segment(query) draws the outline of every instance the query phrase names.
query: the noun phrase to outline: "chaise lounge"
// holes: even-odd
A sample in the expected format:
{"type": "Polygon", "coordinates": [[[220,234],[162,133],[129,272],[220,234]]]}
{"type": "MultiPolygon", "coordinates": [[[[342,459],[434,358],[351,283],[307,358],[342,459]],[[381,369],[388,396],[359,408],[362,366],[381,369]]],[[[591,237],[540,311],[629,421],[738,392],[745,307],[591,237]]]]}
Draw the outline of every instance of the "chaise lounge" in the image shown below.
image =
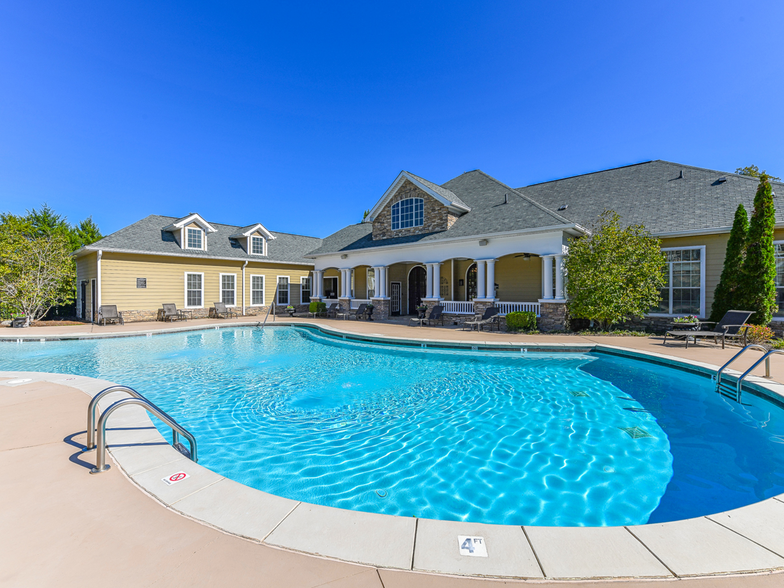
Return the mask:
{"type": "Polygon", "coordinates": [[[118,312],[116,305],[102,305],[99,309],[99,318],[98,323],[101,324],[106,325],[108,321],[115,323],[119,322],[119,323],[124,325],[124,320],[121,312],[118,312]]]}
{"type": "Polygon", "coordinates": [[[722,349],[725,349],[725,339],[740,339],[743,345],[746,346],[746,333],[749,326],[745,324],[754,312],[742,310],[729,310],[717,325],[712,330],[702,331],[674,330],[666,332],[663,344],[667,345],[667,336],[680,338],[684,338],[686,343],[686,348],[688,348],[689,338],[693,336],[695,346],[700,338],[705,338],[709,337],[713,338],[715,344],[720,337],[722,349]]]}
{"type": "Polygon", "coordinates": [[[492,331],[492,325],[495,325],[500,332],[500,315],[499,317],[500,308],[494,306],[487,308],[481,318],[477,315],[474,320],[465,322],[464,326],[473,329],[475,326],[477,330],[483,330],[484,325],[489,325],[492,331]]]}
{"type": "Polygon", "coordinates": [[[167,303],[162,305],[162,311],[159,312],[159,320],[166,321],[183,320],[187,320],[186,314],[180,310],[176,309],[176,304],[167,303]]]}

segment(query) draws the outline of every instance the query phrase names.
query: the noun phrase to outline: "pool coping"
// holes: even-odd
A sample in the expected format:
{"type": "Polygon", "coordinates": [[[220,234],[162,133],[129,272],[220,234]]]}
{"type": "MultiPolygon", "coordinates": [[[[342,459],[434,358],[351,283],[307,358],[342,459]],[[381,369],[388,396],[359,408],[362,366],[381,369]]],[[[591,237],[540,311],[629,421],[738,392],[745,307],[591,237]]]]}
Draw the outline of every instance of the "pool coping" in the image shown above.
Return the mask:
{"type": "MultiPolygon", "coordinates": [[[[660,580],[702,576],[769,573],[784,570],[784,529],[784,501],[784,494],[735,510],[675,522],[621,527],[549,527],[494,525],[400,517],[319,506],[279,497],[239,484],[189,460],[169,445],[142,408],[133,406],[113,415],[107,435],[110,455],[121,471],[138,487],[166,507],[203,524],[268,546],[375,567],[459,576],[548,581],[647,578],[660,580]],[[483,536],[488,557],[460,556],[457,536],[483,536]],[[164,478],[183,471],[188,477],[172,485],[164,483],[164,478]]],[[[461,341],[432,341],[430,348],[475,348],[487,350],[597,351],[631,357],[644,357],[704,374],[715,373],[717,366],[656,353],[600,344],[530,344],[490,342],[483,345],[461,341]]],[[[36,372],[0,371],[0,377],[47,381],[76,388],[92,396],[113,383],[83,376],[36,372]]],[[[269,326],[307,326],[348,339],[386,343],[406,341],[408,346],[430,345],[430,341],[377,335],[360,335],[317,323],[281,321],[269,326]]],[[[756,392],[781,402],[784,397],[784,385],[753,377],[748,383],[756,392]]],[[[147,331],[75,336],[31,337],[26,340],[90,339],[145,335],[147,331]]],[[[157,331],[153,334],[231,328],[250,328],[254,323],[227,323],[157,331]]],[[[126,395],[114,392],[99,403],[100,411],[126,395]]]]}

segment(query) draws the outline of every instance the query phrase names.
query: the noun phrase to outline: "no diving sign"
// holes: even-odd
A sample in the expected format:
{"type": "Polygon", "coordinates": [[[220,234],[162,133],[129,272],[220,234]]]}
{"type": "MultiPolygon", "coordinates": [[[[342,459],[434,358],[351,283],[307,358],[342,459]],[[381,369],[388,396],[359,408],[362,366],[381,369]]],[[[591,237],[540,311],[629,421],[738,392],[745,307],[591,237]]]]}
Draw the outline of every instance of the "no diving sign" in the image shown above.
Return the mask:
{"type": "Polygon", "coordinates": [[[488,557],[486,543],[483,537],[458,536],[458,543],[460,555],[464,556],[483,557],[488,557]]]}
{"type": "Polygon", "coordinates": [[[162,479],[166,484],[171,485],[175,484],[185,479],[190,475],[185,472],[178,472],[173,474],[162,479]]]}

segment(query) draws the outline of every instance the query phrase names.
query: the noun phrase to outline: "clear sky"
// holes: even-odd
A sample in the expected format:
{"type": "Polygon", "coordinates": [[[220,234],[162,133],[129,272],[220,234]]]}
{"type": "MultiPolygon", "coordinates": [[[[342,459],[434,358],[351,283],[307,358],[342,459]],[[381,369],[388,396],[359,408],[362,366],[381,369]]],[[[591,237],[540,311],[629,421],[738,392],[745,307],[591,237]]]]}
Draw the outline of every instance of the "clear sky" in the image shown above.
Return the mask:
{"type": "Polygon", "coordinates": [[[179,216],[198,211],[210,221],[242,225],[261,221],[268,229],[323,237],[363,217],[403,168],[439,184],[476,167],[514,187],[658,158],[725,171],[752,164],[784,177],[784,2],[727,1],[628,2],[274,2],[39,2],[8,0],[0,4],[0,211],[18,213],[47,203],[74,223],[91,214],[105,235],[151,214],[179,216]]]}

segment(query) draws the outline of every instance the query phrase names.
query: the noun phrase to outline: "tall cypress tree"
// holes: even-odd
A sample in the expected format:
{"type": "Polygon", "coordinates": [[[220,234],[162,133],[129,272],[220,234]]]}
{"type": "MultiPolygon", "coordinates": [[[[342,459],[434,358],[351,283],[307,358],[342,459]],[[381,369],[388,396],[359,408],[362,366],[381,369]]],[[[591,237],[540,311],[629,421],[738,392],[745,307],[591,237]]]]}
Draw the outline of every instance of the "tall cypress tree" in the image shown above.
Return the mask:
{"type": "Polygon", "coordinates": [[[741,281],[734,301],[738,308],[755,312],[749,319],[750,324],[766,325],[770,322],[777,307],[775,280],[776,274],[774,241],[775,212],[772,194],[772,188],[767,175],[763,174],[760,178],[760,182],[754,200],[754,210],[752,214],[748,236],[746,255],[741,272],[741,281]]]}
{"type": "Polygon", "coordinates": [[[728,310],[735,308],[736,292],[740,283],[742,266],[744,261],[749,229],[748,216],[743,204],[739,204],[734,219],[727,246],[723,270],[718,284],[715,291],[711,311],[710,321],[719,322],[728,310]]]}

